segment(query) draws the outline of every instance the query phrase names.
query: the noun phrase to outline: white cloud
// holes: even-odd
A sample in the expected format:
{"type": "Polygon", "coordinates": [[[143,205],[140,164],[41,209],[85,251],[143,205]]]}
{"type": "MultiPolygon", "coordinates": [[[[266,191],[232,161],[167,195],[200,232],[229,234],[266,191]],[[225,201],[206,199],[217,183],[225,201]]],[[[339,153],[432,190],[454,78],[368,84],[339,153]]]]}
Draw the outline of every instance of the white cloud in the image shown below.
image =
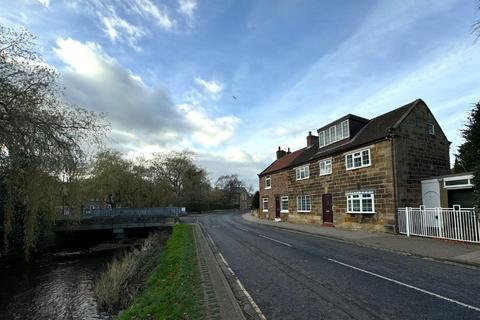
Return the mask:
{"type": "Polygon", "coordinates": [[[59,58],[68,66],[68,70],[80,74],[93,76],[102,72],[105,63],[110,63],[111,59],[103,55],[103,60],[98,57],[102,54],[100,46],[92,42],[88,42],[84,44],[70,38],[65,39],[60,37],[56,42],[58,47],[53,50],[59,58]]]}
{"type": "Polygon", "coordinates": [[[125,41],[133,47],[138,49],[135,43],[138,39],[142,37],[145,33],[141,28],[134,25],[119,17],[114,13],[110,17],[102,16],[101,19],[104,29],[103,29],[108,38],[113,42],[119,41],[125,41]]]}
{"type": "Polygon", "coordinates": [[[187,120],[194,129],[193,134],[193,138],[196,142],[206,146],[214,146],[219,145],[231,139],[235,132],[236,127],[240,123],[240,119],[234,116],[227,116],[210,119],[204,110],[199,106],[191,104],[181,104],[177,107],[184,113],[187,120]]]}
{"type": "Polygon", "coordinates": [[[197,6],[197,0],[179,0],[178,3],[179,7],[179,11],[184,15],[190,20],[193,19],[194,12],[197,6]]]}
{"type": "MultiPolygon", "coordinates": [[[[200,104],[188,103],[176,105],[165,90],[159,88],[151,89],[144,84],[141,77],[124,68],[114,59],[107,55],[99,45],[91,42],[83,43],[70,38],[65,39],[59,38],[54,53],[62,60],[65,65],[63,80],[66,87],[66,95],[70,102],[77,104],[96,111],[105,113],[108,121],[112,123],[112,128],[110,137],[114,147],[128,154],[147,154],[164,150],[180,150],[184,148],[190,148],[194,145],[203,148],[207,148],[223,145],[233,138],[240,119],[231,115],[211,117],[200,104]]],[[[247,161],[248,157],[240,152],[229,148],[228,155],[237,162],[247,161]]]]}
{"type": "Polygon", "coordinates": [[[144,17],[153,18],[156,23],[163,28],[167,30],[171,29],[175,24],[175,20],[171,18],[167,13],[165,9],[161,9],[150,0],[133,0],[130,4],[132,5],[132,9],[136,11],[139,14],[144,17]]]}
{"type": "Polygon", "coordinates": [[[208,93],[210,97],[214,100],[217,100],[221,95],[221,93],[223,89],[223,85],[219,82],[214,80],[208,81],[203,79],[199,77],[197,77],[196,79],[195,77],[195,82],[207,93],[208,93]]]}
{"type": "Polygon", "coordinates": [[[90,109],[107,114],[107,119],[112,125],[112,137],[124,150],[144,145],[160,145],[164,146],[184,139],[192,130],[186,118],[175,105],[166,91],[159,88],[153,89],[147,88],[138,76],[120,66],[117,61],[106,54],[99,45],[91,42],[83,43],[69,38],[65,39],[57,39],[57,48],[53,48],[56,54],[66,65],[63,75],[63,80],[66,87],[66,94],[70,101],[90,109]]]}
{"type": "Polygon", "coordinates": [[[50,4],[50,0],[37,0],[42,6],[43,4],[43,6],[48,8],[50,4]]]}

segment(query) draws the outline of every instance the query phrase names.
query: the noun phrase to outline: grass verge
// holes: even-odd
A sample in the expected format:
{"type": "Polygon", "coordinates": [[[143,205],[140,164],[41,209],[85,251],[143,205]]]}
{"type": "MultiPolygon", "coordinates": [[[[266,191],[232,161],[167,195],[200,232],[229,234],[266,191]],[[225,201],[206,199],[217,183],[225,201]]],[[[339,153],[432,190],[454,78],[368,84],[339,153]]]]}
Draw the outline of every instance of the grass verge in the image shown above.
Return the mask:
{"type": "Polygon", "coordinates": [[[160,320],[181,319],[201,319],[205,318],[205,314],[201,282],[198,270],[192,226],[179,224],[175,226],[172,234],[167,243],[164,253],[159,262],[158,266],[154,269],[149,278],[145,289],[140,295],[135,298],[132,305],[119,315],[118,319],[124,320],[141,319],[156,319],[160,320]]]}
{"type": "Polygon", "coordinates": [[[100,310],[115,314],[129,306],[136,295],[142,290],[149,275],[157,265],[168,237],[167,233],[158,232],[150,235],[147,239],[144,240],[140,248],[126,252],[120,259],[114,259],[96,282],[94,288],[97,304],[100,310]]]}

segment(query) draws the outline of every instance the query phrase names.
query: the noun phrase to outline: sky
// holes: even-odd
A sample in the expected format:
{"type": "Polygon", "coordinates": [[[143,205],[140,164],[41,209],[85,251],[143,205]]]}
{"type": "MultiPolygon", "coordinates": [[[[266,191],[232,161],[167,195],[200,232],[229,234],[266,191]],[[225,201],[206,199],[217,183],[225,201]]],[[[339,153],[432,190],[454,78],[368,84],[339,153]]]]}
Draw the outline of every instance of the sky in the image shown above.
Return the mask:
{"type": "Polygon", "coordinates": [[[261,0],[250,1],[164,0],[1,0],[0,5],[0,23],[14,28],[25,27],[34,34],[44,61],[59,70],[67,101],[104,114],[112,125],[107,144],[133,158],[140,155],[147,157],[156,152],[188,149],[194,152],[195,161],[207,170],[213,181],[221,175],[234,173],[258,190],[258,173],[274,160],[277,146],[294,150],[306,146],[306,134],[348,113],[369,119],[420,98],[426,102],[450,141],[452,157],[462,140],[460,132],[474,103],[480,101],[480,43],[471,32],[471,25],[480,18],[476,0],[333,1],[261,0]]]}

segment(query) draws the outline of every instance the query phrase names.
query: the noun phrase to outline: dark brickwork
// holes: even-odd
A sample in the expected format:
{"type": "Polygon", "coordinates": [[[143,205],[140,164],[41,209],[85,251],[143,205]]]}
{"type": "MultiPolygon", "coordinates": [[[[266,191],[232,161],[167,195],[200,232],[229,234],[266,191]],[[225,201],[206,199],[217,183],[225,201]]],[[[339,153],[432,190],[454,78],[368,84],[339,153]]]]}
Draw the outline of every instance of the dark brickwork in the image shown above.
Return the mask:
{"type": "MultiPolygon", "coordinates": [[[[289,195],[289,214],[282,214],[282,220],[307,223],[323,223],[322,194],[332,194],[333,225],[353,229],[360,228],[381,231],[393,231],[397,207],[409,206],[417,207],[422,203],[421,180],[426,177],[437,176],[450,173],[449,143],[443,132],[424,102],[419,99],[412,103],[370,120],[370,126],[378,130],[384,130],[385,136],[357,146],[334,153],[327,157],[332,159],[332,174],[319,176],[319,159],[309,161],[309,178],[296,181],[295,168],[290,167],[271,175],[272,179],[272,188],[266,191],[264,187],[264,175],[260,179],[260,218],[267,216],[262,211],[262,198],[269,197],[268,219],[275,219],[275,196],[289,195]],[[374,191],[375,214],[352,214],[347,212],[346,192],[368,190],[374,191]],[[345,154],[370,147],[371,159],[371,166],[346,171],[345,154]],[[311,213],[300,213],[297,209],[297,198],[301,195],[311,195],[311,213]],[[429,134],[429,124],[433,124],[435,133],[429,134]]],[[[311,152],[308,148],[303,151],[304,154],[316,154],[311,152]]],[[[375,133],[370,130],[369,137],[375,137],[375,133]]]]}
{"type": "Polygon", "coordinates": [[[434,118],[425,104],[421,102],[413,109],[394,132],[395,136],[394,140],[396,164],[396,182],[398,201],[398,207],[407,207],[405,206],[417,207],[422,204],[421,183],[422,178],[450,174],[449,143],[436,120],[434,118]],[[428,134],[428,123],[434,124],[435,130],[435,135],[428,134]]]}
{"type": "MultiPolygon", "coordinates": [[[[271,180],[271,189],[265,189],[265,177],[270,175],[262,176],[259,178],[260,183],[259,187],[260,199],[259,218],[275,219],[275,204],[275,197],[288,196],[288,172],[287,170],[276,173],[270,174],[271,180]],[[268,212],[263,212],[263,198],[269,198],[268,207],[268,212]]],[[[282,220],[287,220],[288,213],[281,213],[282,220]]]]}
{"type": "Polygon", "coordinates": [[[319,176],[319,160],[310,163],[310,178],[297,181],[294,168],[289,171],[289,212],[288,221],[295,222],[323,223],[322,204],[322,195],[328,193],[332,194],[334,225],[347,228],[367,228],[383,231],[384,225],[394,224],[394,197],[391,144],[391,140],[384,140],[370,145],[371,159],[371,166],[352,170],[346,170],[344,153],[332,156],[332,175],[319,176]],[[366,189],[375,191],[375,214],[347,214],[346,192],[366,189]],[[310,213],[297,213],[296,197],[300,195],[311,195],[312,208],[310,213]]]}

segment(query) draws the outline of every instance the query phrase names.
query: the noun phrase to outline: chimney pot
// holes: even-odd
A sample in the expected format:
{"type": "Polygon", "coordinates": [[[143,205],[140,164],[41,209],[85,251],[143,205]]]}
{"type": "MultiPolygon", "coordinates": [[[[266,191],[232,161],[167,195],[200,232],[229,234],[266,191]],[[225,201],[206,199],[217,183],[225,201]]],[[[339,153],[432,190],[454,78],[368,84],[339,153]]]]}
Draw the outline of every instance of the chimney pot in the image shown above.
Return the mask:
{"type": "Polygon", "coordinates": [[[287,153],[284,149],[283,151],[279,145],[277,152],[276,150],[276,158],[277,160],[286,155],[287,153]]]}
{"type": "Polygon", "coordinates": [[[311,134],[311,131],[309,131],[307,138],[307,147],[309,147],[313,145],[318,145],[319,143],[319,137],[311,134]]]}

